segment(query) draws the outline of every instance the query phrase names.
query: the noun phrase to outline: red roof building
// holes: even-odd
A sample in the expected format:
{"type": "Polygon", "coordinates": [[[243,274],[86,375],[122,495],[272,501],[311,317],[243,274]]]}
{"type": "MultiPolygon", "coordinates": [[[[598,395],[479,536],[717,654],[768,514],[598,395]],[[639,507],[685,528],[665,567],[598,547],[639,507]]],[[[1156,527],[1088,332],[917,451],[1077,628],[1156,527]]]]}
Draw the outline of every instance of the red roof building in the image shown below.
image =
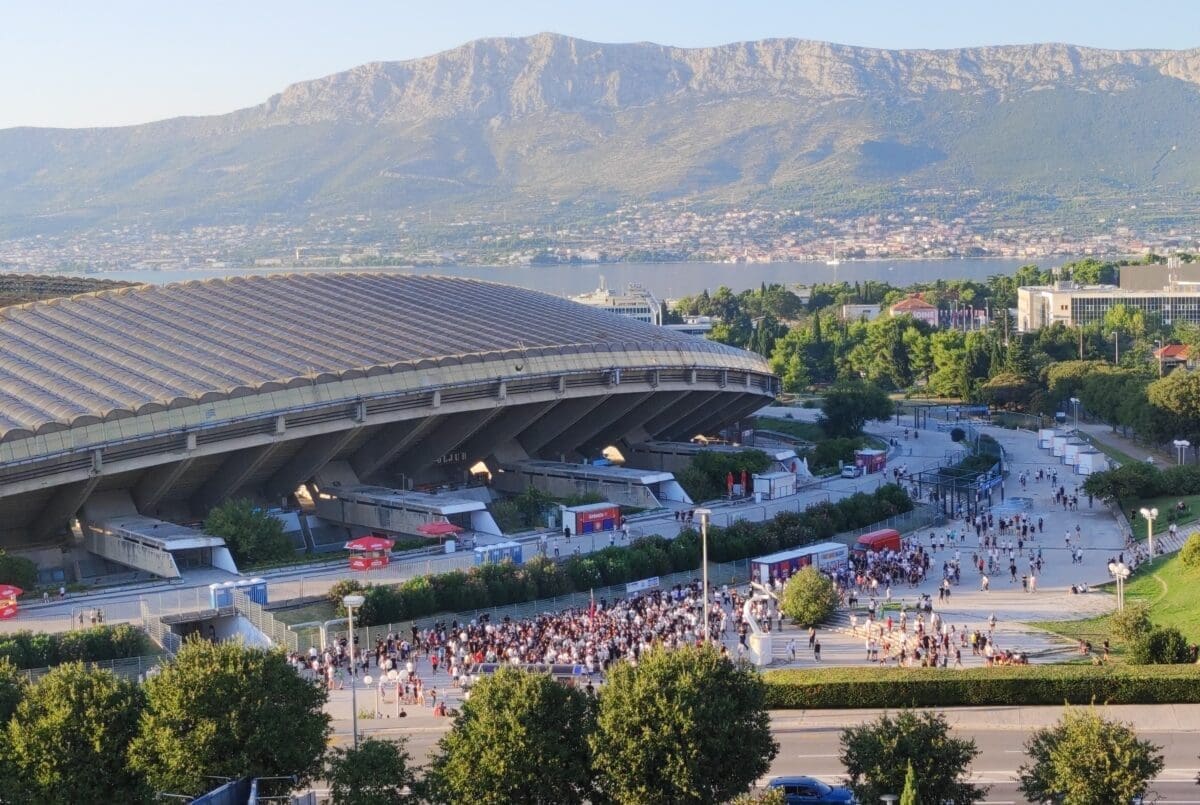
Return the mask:
{"type": "Polygon", "coordinates": [[[907,315],[917,320],[923,321],[933,327],[937,327],[939,323],[939,315],[937,307],[927,302],[918,295],[912,295],[893,305],[890,309],[890,314],[894,316],[907,315]]]}

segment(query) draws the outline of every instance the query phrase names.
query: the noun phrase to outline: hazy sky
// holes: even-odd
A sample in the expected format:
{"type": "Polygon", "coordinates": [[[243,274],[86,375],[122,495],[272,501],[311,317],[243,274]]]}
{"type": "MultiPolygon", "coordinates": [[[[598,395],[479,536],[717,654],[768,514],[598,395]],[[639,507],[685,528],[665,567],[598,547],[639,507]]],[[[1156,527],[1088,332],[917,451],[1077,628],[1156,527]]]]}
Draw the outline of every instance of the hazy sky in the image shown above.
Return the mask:
{"type": "Polygon", "coordinates": [[[216,114],[259,103],[291,83],[334,73],[369,61],[406,59],[434,53],[483,36],[518,36],[551,31],[603,42],[649,41],[680,46],[701,46],[768,37],[796,37],[889,48],[936,48],[1054,41],[1108,48],[1188,48],[1200,46],[1200,0],[1090,0],[687,0],[523,0],[348,2],[296,0],[183,0],[61,0],[57,2],[2,0],[0,27],[0,128],[19,125],[81,126],[127,124],[180,115],[216,114]]]}

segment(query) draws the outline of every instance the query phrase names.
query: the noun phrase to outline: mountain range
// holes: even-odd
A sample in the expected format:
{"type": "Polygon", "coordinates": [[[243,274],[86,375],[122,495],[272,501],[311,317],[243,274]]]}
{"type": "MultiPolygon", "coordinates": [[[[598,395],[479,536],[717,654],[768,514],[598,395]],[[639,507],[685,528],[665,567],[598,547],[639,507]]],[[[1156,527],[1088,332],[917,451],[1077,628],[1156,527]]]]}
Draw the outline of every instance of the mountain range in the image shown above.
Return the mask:
{"type": "Polygon", "coordinates": [[[9,236],[142,221],[166,228],[385,210],[414,216],[499,215],[530,222],[625,204],[682,200],[701,205],[763,205],[833,214],[925,203],[930,209],[954,210],[964,198],[987,199],[1004,216],[1039,215],[1070,221],[1095,220],[1096,211],[1159,202],[1158,217],[1169,220],[1175,200],[1184,206],[1200,192],[1200,51],[1108,51],[1058,44],[891,51],[783,38],[688,50],[648,43],[599,44],[547,33],[530,37],[480,40],[426,58],[378,63],[290,86],[261,105],[218,116],[179,118],[128,127],[81,129],[14,128],[0,131],[0,234],[9,236]]]}

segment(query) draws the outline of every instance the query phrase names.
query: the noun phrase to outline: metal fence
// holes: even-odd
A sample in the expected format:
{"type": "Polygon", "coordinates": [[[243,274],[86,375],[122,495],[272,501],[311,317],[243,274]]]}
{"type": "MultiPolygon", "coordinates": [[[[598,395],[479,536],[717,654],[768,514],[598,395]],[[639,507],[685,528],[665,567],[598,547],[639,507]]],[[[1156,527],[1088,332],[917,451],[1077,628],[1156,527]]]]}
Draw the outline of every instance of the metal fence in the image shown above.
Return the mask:
{"type": "Polygon", "coordinates": [[[283,648],[287,651],[293,652],[299,650],[298,634],[290,630],[285,624],[278,620],[260,605],[249,598],[242,590],[235,588],[232,594],[233,603],[239,615],[244,617],[269,640],[275,645],[283,648]]]}
{"type": "MultiPolygon", "coordinates": [[[[92,661],[83,663],[89,670],[108,670],[121,677],[137,681],[143,681],[148,671],[166,662],[169,658],[162,655],[148,655],[136,657],[110,660],[92,661]]],[[[24,670],[20,673],[25,675],[30,682],[36,682],[54,669],[48,667],[24,670]]]]}

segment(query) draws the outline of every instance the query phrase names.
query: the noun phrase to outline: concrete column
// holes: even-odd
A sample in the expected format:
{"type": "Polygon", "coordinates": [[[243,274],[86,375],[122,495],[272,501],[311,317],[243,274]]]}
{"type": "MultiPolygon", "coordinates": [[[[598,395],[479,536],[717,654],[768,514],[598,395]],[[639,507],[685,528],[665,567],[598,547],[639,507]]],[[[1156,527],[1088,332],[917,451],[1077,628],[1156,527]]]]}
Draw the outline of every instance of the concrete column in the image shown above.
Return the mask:
{"type": "Polygon", "coordinates": [[[603,404],[609,397],[587,397],[564,400],[555,406],[551,411],[518,435],[517,440],[529,455],[533,455],[568,428],[603,404]]]}
{"type": "Polygon", "coordinates": [[[309,480],[320,468],[333,459],[361,432],[361,428],[348,428],[341,431],[319,435],[307,440],[297,453],[281,466],[263,486],[264,496],[269,499],[277,499],[291,494],[303,483],[309,480]]]}
{"type": "Polygon", "coordinates": [[[657,439],[672,426],[694,413],[703,406],[710,404],[721,392],[694,391],[689,393],[675,404],[665,409],[658,415],[644,423],[644,428],[652,438],[657,439]]]}
{"type": "Polygon", "coordinates": [[[532,424],[547,414],[557,405],[557,400],[552,402],[509,406],[505,408],[501,414],[463,443],[460,449],[467,453],[469,461],[488,459],[498,445],[508,442],[532,424]]]}
{"type": "Polygon", "coordinates": [[[642,405],[636,407],[601,430],[586,443],[585,448],[591,449],[602,448],[626,439],[626,437],[642,428],[646,423],[660,415],[666,410],[678,404],[688,396],[689,392],[656,392],[647,398],[642,405]]]}
{"type": "Polygon", "coordinates": [[[607,403],[592,414],[582,418],[575,424],[569,427],[543,448],[543,452],[550,455],[575,453],[581,445],[594,439],[596,435],[633,410],[644,404],[653,396],[653,392],[627,394],[615,394],[608,398],[607,403]]]}
{"type": "Polygon", "coordinates": [[[85,480],[58,487],[33,521],[30,530],[35,541],[44,540],[63,530],[67,524],[77,513],[95,489],[100,479],[98,474],[85,480]]]}
{"type": "Polygon", "coordinates": [[[407,476],[416,477],[424,470],[435,465],[438,459],[454,450],[504,412],[504,408],[499,406],[489,411],[475,411],[462,413],[449,417],[437,428],[396,456],[390,464],[400,467],[407,476]]]}
{"type": "Polygon", "coordinates": [[[192,465],[195,459],[191,457],[186,457],[172,464],[152,467],[146,470],[133,490],[132,496],[138,511],[153,516],[153,510],[192,465]]]}
{"type": "Polygon", "coordinates": [[[757,394],[742,394],[733,399],[728,405],[723,406],[697,425],[697,432],[707,433],[713,432],[754,412],[770,404],[770,398],[757,394]]]}
{"type": "Polygon", "coordinates": [[[252,477],[279,449],[284,442],[280,441],[234,452],[222,462],[218,468],[192,497],[191,507],[194,514],[203,514],[234,494],[244,486],[252,477]]]}
{"type": "Polygon", "coordinates": [[[660,433],[662,439],[685,441],[700,432],[697,425],[711,417],[713,411],[726,405],[732,395],[724,392],[714,392],[709,394],[707,399],[689,413],[683,416],[660,433]]]}
{"type": "Polygon", "coordinates": [[[438,416],[425,416],[419,419],[407,420],[382,427],[379,431],[370,434],[365,444],[350,458],[350,465],[361,480],[373,474],[388,463],[410,445],[419,440],[440,424],[444,417],[438,416]]]}

